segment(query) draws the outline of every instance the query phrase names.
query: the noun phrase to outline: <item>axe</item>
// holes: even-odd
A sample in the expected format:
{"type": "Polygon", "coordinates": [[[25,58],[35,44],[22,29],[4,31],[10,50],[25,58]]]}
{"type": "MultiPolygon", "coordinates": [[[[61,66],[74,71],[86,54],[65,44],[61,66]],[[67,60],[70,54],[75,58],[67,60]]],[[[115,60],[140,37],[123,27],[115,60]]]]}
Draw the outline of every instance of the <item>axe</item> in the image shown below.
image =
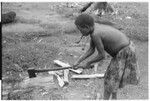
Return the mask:
{"type": "MultiPolygon", "coordinates": [[[[46,72],[53,71],[62,70],[67,69],[71,69],[72,67],[71,66],[69,67],[58,68],[48,69],[38,69],[30,68],[27,70],[29,77],[29,78],[33,78],[36,77],[36,73],[46,72]]],[[[90,68],[95,67],[93,66],[95,65],[91,65],[91,66],[88,67],[90,68]]],[[[82,66],[78,66],[78,68],[85,68],[82,66]]]]}

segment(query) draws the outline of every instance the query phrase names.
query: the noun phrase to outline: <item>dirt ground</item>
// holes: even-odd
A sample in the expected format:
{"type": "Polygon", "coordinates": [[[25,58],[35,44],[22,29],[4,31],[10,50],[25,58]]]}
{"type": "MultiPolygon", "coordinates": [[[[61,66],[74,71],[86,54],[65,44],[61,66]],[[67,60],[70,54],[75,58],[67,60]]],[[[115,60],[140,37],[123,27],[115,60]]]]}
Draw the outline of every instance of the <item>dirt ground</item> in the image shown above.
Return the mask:
{"type": "MultiPolygon", "coordinates": [[[[2,99],[14,99],[21,100],[19,99],[30,100],[76,100],[74,99],[83,100],[94,100],[98,98],[102,100],[103,94],[103,79],[94,79],[76,80],[69,78],[69,84],[62,88],[58,86],[58,85],[55,79],[55,83],[50,86],[42,85],[33,86],[23,87],[22,86],[23,81],[28,78],[27,69],[31,67],[38,68],[54,68],[53,61],[54,59],[58,59],[69,64],[73,64],[78,58],[81,55],[86,51],[89,45],[89,38],[87,38],[88,42],[86,43],[85,50],[82,50],[86,41],[85,37],[79,45],[74,42],[78,41],[81,34],[79,32],[75,27],[74,22],[75,15],[77,10],[82,7],[83,3],[78,3],[82,5],[77,5],[70,3],[71,6],[67,7],[65,3],[3,3],[2,8],[2,13],[5,13],[9,11],[15,11],[17,15],[14,23],[8,24],[2,26],[2,75],[3,73],[2,82],[2,99]]],[[[117,13],[115,15],[111,15],[107,14],[98,19],[107,19],[114,22],[123,28],[122,32],[123,32],[132,39],[135,44],[137,49],[137,53],[140,67],[140,72],[141,80],[138,86],[129,85],[122,89],[118,93],[118,99],[148,99],[148,3],[111,3],[117,13]]],[[[107,56],[104,61],[99,63],[99,67],[97,71],[94,71],[94,69],[85,69],[82,74],[104,73],[110,61],[111,57],[107,56]]],[[[75,73],[70,72],[69,77],[75,73]]],[[[86,12],[91,14],[91,9],[86,12]]],[[[49,74],[44,73],[44,76],[49,74]]]]}

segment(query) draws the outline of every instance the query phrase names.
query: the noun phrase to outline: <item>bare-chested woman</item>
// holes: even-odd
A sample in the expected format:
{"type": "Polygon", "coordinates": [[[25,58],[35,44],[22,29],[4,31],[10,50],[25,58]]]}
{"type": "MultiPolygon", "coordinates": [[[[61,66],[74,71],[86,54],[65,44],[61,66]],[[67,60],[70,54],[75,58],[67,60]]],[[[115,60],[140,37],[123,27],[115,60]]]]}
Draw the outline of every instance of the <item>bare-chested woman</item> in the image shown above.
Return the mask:
{"type": "Polygon", "coordinates": [[[101,24],[96,24],[95,25],[94,20],[90,15],[86,14],[81,14],[76,18],[75,23],[76,26],[82,34],[83,36],[87,36],[90,35],[91,39],[90,43],[90,47],[85,54],[84,54],[77,60],[73,66],[74,69],[76,69],[79,64],[84,60],[90,56],[95,52],[95,50],[96,48],[98,52],[97,56],[92,59],[86,63],[85,67],[87,67],[91,65],[93,63],[98,62],[105,58],[105,51],[112,56],[112,59],[106,71],[104,78],[104,99],[109,99],[112,94],[112,99],[117,99],[117,92],[118,88],[121,88],[125,86],[123,85],[130,84],[138,84],[139,80],[138,74],[139,72],[138,68],[137,59],[135,52],[135,47],[132,41],[130,41],[128,37],[125,34],[118,30],[110,26],[101,24]]]}

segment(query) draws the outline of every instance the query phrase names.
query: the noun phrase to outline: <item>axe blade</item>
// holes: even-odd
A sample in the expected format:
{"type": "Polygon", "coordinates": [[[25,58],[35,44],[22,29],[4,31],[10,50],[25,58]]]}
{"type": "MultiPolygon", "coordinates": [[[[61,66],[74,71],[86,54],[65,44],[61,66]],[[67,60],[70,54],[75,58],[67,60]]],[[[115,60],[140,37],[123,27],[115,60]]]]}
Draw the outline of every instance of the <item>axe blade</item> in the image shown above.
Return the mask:
{"type": "Polygon", "coordinates": [[[28,72],[29,78],[33,78],[36,77],[36,76],[35,72],[36,73],[34,68],[31,68],[27,70],[28,72]]]}

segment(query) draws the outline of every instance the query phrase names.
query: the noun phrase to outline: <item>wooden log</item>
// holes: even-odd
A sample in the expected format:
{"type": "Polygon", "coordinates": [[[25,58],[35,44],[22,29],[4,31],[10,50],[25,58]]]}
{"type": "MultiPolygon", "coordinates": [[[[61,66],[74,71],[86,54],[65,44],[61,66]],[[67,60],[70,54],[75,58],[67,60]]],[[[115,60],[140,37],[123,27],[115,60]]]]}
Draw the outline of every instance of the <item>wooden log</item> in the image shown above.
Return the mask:
{"type": "Polygon", "coordinates": [[[75,79],[84,79],[97,78],[103,78],[104,76],[104,74],[92,74],[90,75],[74,75],[70,78],[75,79]]]}
{"type": "MultiPolygon", "coordinates": [[[[54,60],[54,63],[59,66],[64,67],[72,67],[67,63],[65,63],[59,60],[54,60]]],[[[76,70],[72,69],[68,69],[71,71],[79,74],[82,73],[83,69],[81,68],[80,68],[76,70]]]]}

